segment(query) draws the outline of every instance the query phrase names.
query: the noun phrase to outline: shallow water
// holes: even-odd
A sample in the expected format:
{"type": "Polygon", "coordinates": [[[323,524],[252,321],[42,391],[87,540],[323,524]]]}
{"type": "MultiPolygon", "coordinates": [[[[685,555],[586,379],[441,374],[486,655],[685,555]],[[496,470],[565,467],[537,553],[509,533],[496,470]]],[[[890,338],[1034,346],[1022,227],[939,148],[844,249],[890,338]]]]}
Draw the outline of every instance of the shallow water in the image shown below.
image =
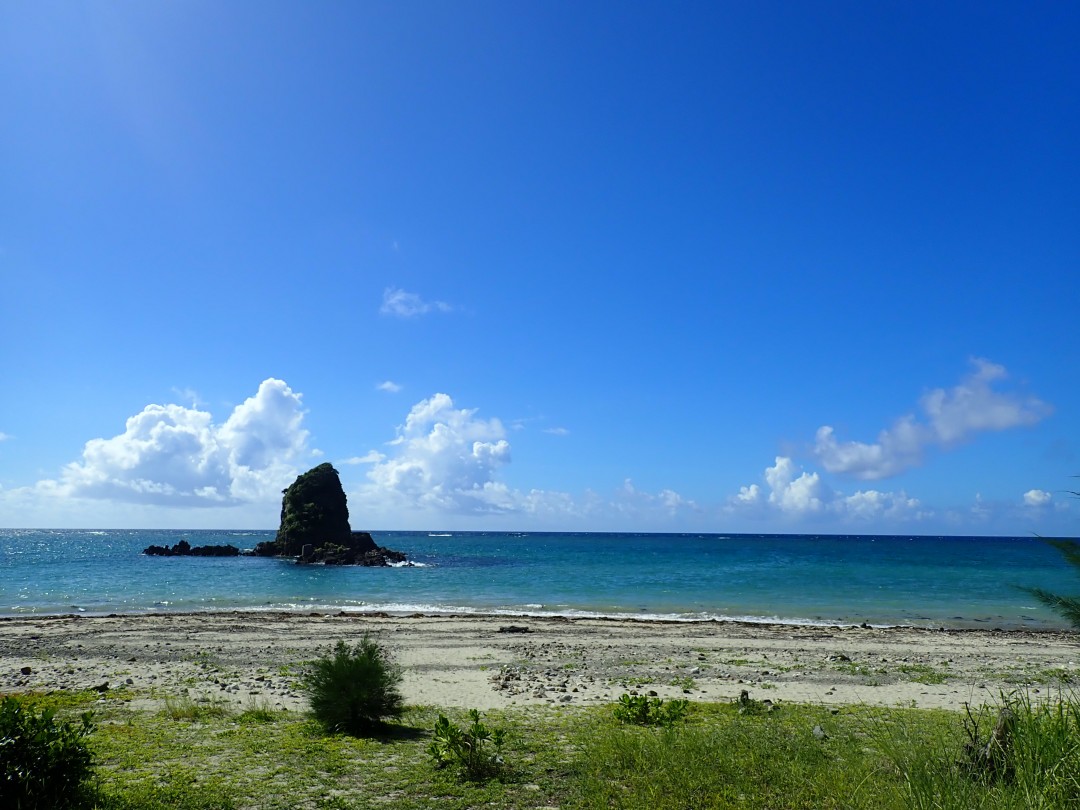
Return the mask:
{"type": "Polygon", "coordinates": [[[632,616],[657,619],[734,619],[804,623],[862,623],[943,627],[1060,628],[1064,624],[1017,586],[1038,585],[1064,594],[1079,591],[1075,574],[1055,550],[1036,538],[755,535],[582,534],[429,532],[373,532],[377,543],[407,552],[417,567],[377,568],[299,566],[288,561],[258,558],[150,558],[139,553],[149,544],[172,545],[185,538],[193,545],[230,543],[248,549],[274,532],[0,530],[0,615],[219,610],[359,610],[632,616]]]}

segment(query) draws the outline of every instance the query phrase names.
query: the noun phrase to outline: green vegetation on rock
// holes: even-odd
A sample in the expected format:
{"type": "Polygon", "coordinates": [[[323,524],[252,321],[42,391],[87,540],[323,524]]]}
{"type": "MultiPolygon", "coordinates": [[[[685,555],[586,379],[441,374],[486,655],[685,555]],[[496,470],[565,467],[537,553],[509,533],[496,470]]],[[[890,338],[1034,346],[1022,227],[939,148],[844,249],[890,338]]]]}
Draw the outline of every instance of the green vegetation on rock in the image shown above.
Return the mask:
{"type": "Polygon", "coordinates": [[[323,463],[300,475],[283,493],[280,525],[274,540],[260,545],[268,547],[257,554],[269,552],[278,555],[299,556],[306,544],[317,548],[329,544],[347,546],[352,542],[347,499],[341,484],[338,471],[329,463],[323,463]]]}
{"type": "Polygon", "coordinates": [[[383,566],[407,561],[403,553],[379,547],[369,533],[351,530],[346,496],[337,471],[330,463],[323,463],[299,476],[283,493],[280,524],[274,540],[258,543],[253,552],[254,556],[294,557],[298,562],[345,565],[383,566]]]}

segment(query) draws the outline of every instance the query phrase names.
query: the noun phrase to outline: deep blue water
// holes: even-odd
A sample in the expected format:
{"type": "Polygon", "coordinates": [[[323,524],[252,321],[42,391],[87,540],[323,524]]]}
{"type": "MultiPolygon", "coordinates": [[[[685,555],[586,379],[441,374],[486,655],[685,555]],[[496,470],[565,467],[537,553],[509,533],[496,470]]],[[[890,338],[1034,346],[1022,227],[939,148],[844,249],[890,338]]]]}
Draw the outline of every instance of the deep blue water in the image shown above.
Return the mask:
{"type": "Polygon", "coordinates": [[[288,561],[257,558],[149,558],[139,553],[147,544],[171,545],[185,538],[193,545],[230,543],[248,549],[274,532],[0,530],[0,615],[221,610],[384,610],[394,612],[434,611],[636,616],[646,618],[777,620],[786,622],[900,624],[939,627],[1059,628],[1065,625],[1017,586],[1037,585],[1062,593],[1080,593],[1080,580],[1055,550],[1036,538],[945,537],[381,532],[373,534],[378,544],[405,551],[419,566],[381,569],[299,566],[288,561]]]}

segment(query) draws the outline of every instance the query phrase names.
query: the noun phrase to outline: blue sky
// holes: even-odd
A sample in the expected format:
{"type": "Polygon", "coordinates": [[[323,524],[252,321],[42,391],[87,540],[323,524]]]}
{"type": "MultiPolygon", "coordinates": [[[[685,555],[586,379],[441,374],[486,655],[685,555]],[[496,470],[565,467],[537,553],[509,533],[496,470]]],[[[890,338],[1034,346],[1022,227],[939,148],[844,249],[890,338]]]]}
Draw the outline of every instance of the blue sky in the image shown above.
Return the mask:
{"type": "Polygon", "coordinates": [[[0,525],[18,527],[275,527],[281,490],[300,471],[328,459],[341,471],[356,528],[1028,534],[1078,533],[1080,469],[1080,354],[1075,326],[1080,295],[1079,14],[1072,4],[867,3],[259,2],[6,3],[0,10],[0,525]]]}

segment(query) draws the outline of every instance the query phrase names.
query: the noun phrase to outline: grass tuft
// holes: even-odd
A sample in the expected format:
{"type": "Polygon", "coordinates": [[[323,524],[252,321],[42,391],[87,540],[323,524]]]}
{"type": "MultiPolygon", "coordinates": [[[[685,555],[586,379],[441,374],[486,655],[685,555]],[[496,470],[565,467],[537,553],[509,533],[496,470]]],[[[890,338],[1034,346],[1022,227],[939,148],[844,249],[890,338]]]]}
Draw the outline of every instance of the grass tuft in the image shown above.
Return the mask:
{"type": "Polygon", "coordinates": [[[285,718],[288,714],[286,709],[274,709],[267,701],[250,698],[248,702],[241,713],[237,717],[237,722],[244,724],[257,724],[272,723],[285,718]]]}
{"type": "Polygon", "coordinates": [[[166,696],[164,700],[164,714],[174,721],[202,722],[211,719],[223,718],[230,714],[229,709],[222,700],[209,700],[197,701],[187,694],[177,696],[166,696]]]}

